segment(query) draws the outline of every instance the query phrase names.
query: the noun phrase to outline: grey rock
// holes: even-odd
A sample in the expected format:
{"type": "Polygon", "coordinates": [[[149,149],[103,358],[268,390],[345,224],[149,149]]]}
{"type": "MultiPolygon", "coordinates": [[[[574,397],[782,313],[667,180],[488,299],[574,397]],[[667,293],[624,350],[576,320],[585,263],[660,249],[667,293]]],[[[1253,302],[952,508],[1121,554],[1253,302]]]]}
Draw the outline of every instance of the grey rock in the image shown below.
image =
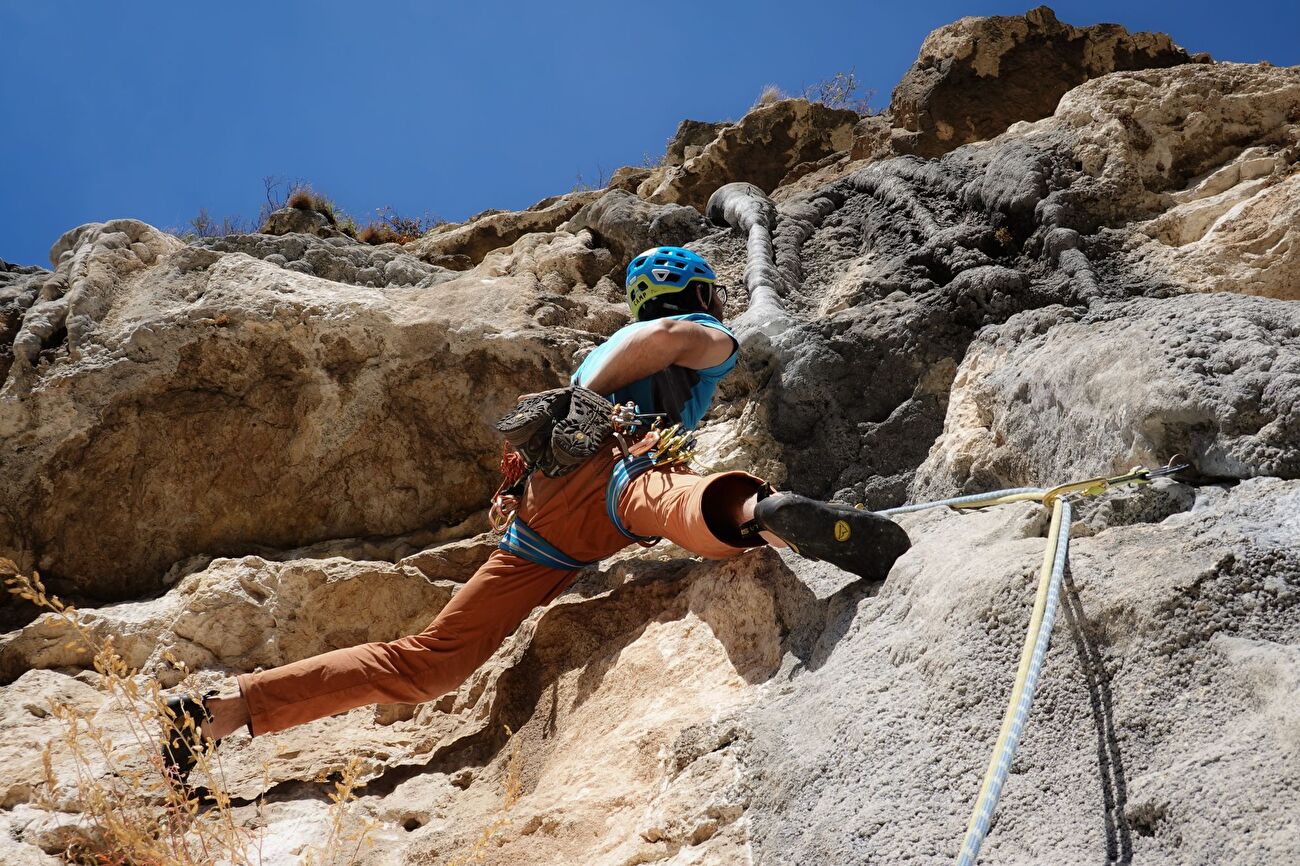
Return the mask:
{"type": "Polygon", "coordinates": [[[288,234],[284,235],[252,234],[202,240],[195,243],[198,248],[220,253],[240,252],[293,271],[318,276],[335,282],[356,285],[433,285],[454,278],[455,272],[423,261],[397,247],[392,250],[360,243],[344,236],[324,238],[308,234],[288,234]]]}
{"type": "Polygon", "coordinates": [[[306,234],[327,238],[340,237],[342,234],[332,220],[324,214],[308,208],[285,207],[271,212],[259,233],[271,235],[306,234]]]}
{"type": "Polygon", "coordinates": [[[674,204],[654,205],[624,190],[611,190],[595,201],[586,205],[570,220],[562,226],[561,230],[576,232],[585,228],[592,231],[598,241],[612,251],[616,258],[624,263],[639,253],[654,246],[667,245],[681,246],[699,238],[710,229],[702,214],[693,208],[674,204]]]}
{"type": "Polygon", "coordinates": [[[956,377],[946,426],[917,475],[916,494],[923,498],[1004,487],[1061,483],[1080,473],[1084,476],[1119,473],[1134,465],[1159,466],[1181,453],[1202,477],[1238,480],[1258,475],[1300,478],[1300,312],[1292,302],[1216,293],[1158,300],[1142,299],[1099,305],[1085,313],[1054,308],[1019,315],[999,327],[986,329],[969,349],[956,377]]]}
{"type": "MultiPolygon", "coordinates": [[[[1289,692],[1300,668],[1294,645],[1300,637],[1300,560],[1295,553],[1300,482],[1256,479],[1238,486],[1212,506],[1151,524],[1118,527],[1072,544],[1071,568],[1037,700],[980,862],[1288,862],[1300,854],[1300,837],[1292,817],[1300,805],[1292,779],[1296,706],[1289,692]]],[[[753,796],[748,807],[754,862],[935,863],[954,858],[1001,720],[1030,606],[1042,538],[1017,538],[1017,524],[1037,506],[1019,505],[966,515],[927,511],[904,519],[916,546],[898,563],[882,591],[845,610],[829,657],[740,716],[749,754],[744,766],[753,796]]]]}

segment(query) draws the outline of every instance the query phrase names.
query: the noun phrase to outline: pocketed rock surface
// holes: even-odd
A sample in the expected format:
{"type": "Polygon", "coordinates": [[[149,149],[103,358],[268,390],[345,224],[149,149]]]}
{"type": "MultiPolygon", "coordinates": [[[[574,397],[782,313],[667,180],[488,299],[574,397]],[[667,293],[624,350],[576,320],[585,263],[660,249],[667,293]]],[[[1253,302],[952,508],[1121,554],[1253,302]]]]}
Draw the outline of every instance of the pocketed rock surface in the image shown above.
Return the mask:
{"type": "MultiPolygon", "coordinates": [[[[705,202],[718,186],[744,180],[774,200],[772,287],[782,307],[780,325],[747,342],[699,439],[709,467],[756,469],[787,489],[877,508],[1011,486],[1041,486],[1186,459],[1182,476],[1078,503],[1060,612],[1035,704],[980,863],[1300,863],[1300,328],[1295,190],[1300,154],[1300,69],[1199,61],[1161,35],[1067,26],[1040,8],[1024,18],[964,19],[932,35],[890,110],[871,119],[794,99],[758,106],[737,123],[684,122],[663,167],[619,170],[609,188],[558,195],[522,212],[487,212],[399,247],[291,230],[184,243],[134,219],[85,224],[56,239],[48,269],[0,263],[0,557],[79,604],[96,639],[110,638],[141,681],[198,692],[233,674],[422,629],[494,547],[482,510],[499,477],[491,423],[519,394],[560,384],[578,356],[626,322],[619,273],[642,244],[683,241],[711,259],[730,290],[728,317],[747,310],[745,237],[705,220],[705,202]],[[1021,109],[954,119],[960,105],[1021,109]]],[[[973,513],[933,510],[899,517],[915,544],[881,584],[769,549],[724,562],[702,562],[669,545],[626,551],[581,574],[571,590],[531,617],[458,691],[417,706],[366,707],[265,738],[233,734],[220,749],[233,820],[260,838],[263,863],[299,863],[331,833],[330,777],[352,761],[361,781],[344,829],[373,824],[361,864],[932,864],[955,857],[1005,708],[1030,612],[1048,521],[1044,508],[1026,503],[973,513]]],[[[7,597],[0,616],[0,862],[47,864],[94,838],[76,812],[77,777],[52,700],[94,718],[134,770],[149,763],[66,622],[7,597]],[[49,786],[40,751],[51,742],[49,786]]]]}

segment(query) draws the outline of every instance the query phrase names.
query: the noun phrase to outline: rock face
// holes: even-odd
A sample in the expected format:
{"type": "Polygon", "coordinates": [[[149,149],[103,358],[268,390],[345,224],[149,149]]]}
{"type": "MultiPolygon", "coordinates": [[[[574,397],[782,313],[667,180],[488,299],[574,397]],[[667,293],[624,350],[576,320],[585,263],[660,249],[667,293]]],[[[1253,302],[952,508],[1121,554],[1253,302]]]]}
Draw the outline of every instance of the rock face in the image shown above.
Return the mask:
{"type": "Polygon", "coordinates": [[[36,301],[49,272],[38,267],[14,265],[0,260],[0,378],[6,377],[13,362],[13,343],[22,325],[26,312],[36,301]]]}
{"type": "MultiPolygon", "coordinates": [[[[1205,284],[1183,270],[1157,271],[1150,235],[1124,227],[1124,213],[1146,222],[1178,204],[1173,197],[1253,148],[1289,165],[1277,177],[1293,171],[1298,127],[1288,119],[1300,104],[1300,70],[1189,64],[1166,70],[1115,74],[1090,81],[1066,95],[1056,115],[1033,124],[1021,124],[990,144],[963,147],[929,163],[907,158],[876,161],[842,179],[782,201],[772,242],[790,328],[772,340],[778,362],[755,370],[768,383],[761,397],[771,435],[784,447],[785,483],[800,491],[884,508],[906,499],[916,469],[942,428],[949,386],[975,332],[1026,311],[1056,304],[1074,307],[1138,296],[1160,297],[1205,284]],[[1193,133],[1178,118],[1179,110],[1196,104],[1210,121],[1193,133]],[[1138,127],[1135,118],[1147,104],[1161,106],[1138,127]]],[[[1284,266],[1290,230],[1278,232],[1273,210],[1262,207],[1235,215],[1234,231],[1264,238],[1243,264],[1255,269],[1256,292],[1294,279],[1284,266]]]]}
{"type": "MultiPolygon", "coordinates": [[[[0,520],[0,554],[84,602],[84,624],[150,681],[201,692],[231,674],[423,628],[495,546],[481,509],[496,483],[499,446],[488,425],[519,393],[558,384],[585,350],[627,321],[618,276],[629,256],[654,243],[685,243],[707,256],[731,291],[727,313],[746,342],[699,439],[705,464],[758,471],[784,488],[878,508],[1006,486],[1043,486],[1188,456],[1194,472],[1077,503],[1060,616],[1032,713],[980,863],[1286,863],[1300,861],[1300,702],[1300,415],[1300,319],[1295,311],[1300,68],[1166,62],[1183,57],[1164,39],[1103,26],[1075,30],[1039,10],[1022,19],[966,19],[934,35],[904,86],[937,125],[896,132],[901,114],[863,118],[794,99],[758,107],[736,124],[683,124],[662,167],[619,170],[609,189],[560,195],[522,213],[487,213],[398,249],[293,231],[184,244],[131,219],[78,227],[55,243],[52,270],[0,268],[0,520]],[[901,140],[943,156],[890,156],[901,140]]],[[[270,737],[230,736],[220,751],[233,822],[262,840],[263,863],[298,863],[337,826],[375,822],[360,864],[936,863],[954,859],[1008,697],[1045,542],[1047,510],[1024,502],[967,514],[941,509],[899,516],[915,545],[878,584],[772,549],[707,563],[667,545],[612,556],[526,622],[458,691],[418,706],[365,707],[270,737]],[[362,785],[348,815],[330,810],[326,778],[352,763],[362,785]]],[[[92,718],[117,744],[79,778],[143,771],[148,761],[65,621],[7,599],[0,648],[0,861],[40,863],[88,835],[74,799],[78,777],[51,699],[92,718]],[[46,792],[40,749],[49,742],[54,786],[46,792]]]]}
{"type": "Polygon", "coordinates": [[[259,232],[271,235],[306,234],[322,237],[343,237],[341,233],[327,216],[310,208],[284,207],[271,212],[259,232]]]}
{"type": "MultiPolygon", "coordinates": [[[[223,670],[235,672],[273,666],[345,646],[420,631],[453,594],[456,583],[429,580],[415,567],[335,558],[277,563],[250,556],[239,559],[218,559],[202,571],[185,578],[161,600],[121,604],[103,608],[90,617],[91,632],[101,641],[113,635],[116,649],[128,665],[174,686],[181,678],[175,664],[182,663],[191,670],[223,670]],[[367,598],[366,616],[360,618],[353,613],[353,598],[367,598]]],[[[92,667],[93,655],[66,621],[50,613],[0,643],[0,679],[11,680],[27,669],[92,667]]]]}
{"type": "Polygon", "coordinates": [[[664,245],[684,245],[708,233],[710,227],[701,213],[693,208],[679,205],[657,205],[649,203],[626,191],[612,190],[579,211],[563,228],[569,231],[590,230],[601,244],[609,249],[619,261],[627,261],[648,248],[664,245]]]}
{"type": "Polygon", "coordinates": [[[682,204],[703,211],[709,197],[718,186],[733,180],[744,180],[771,192],[796,167],[819,160],[835,152],[848,150],[853,140],[853,126],[860,118],[856,112],[832,108],[802,99],[788,99],[757,107],[735,124],[723,127],[696,155],[686,158],[684,146],[681,165],[670,165],[653,173],[639,187],[638,194],[652,202],[682,204]]]}
{"type": "Polygon", "coordinates": [[[1037,484],[1039,479],[1065,478],[1079,467],[1092,466],[1091,474],[1120,474],[1133,465],[1162,466],[1177,454],[1188,458],[1200,474],[1224,480],[1259,476],[1300,478],[1300,312],[1293,303],[1215,293],[1159,300],[1143,299],[1096,306],[1085,314],[1054,308],[1022,314],[998,327],[986,329],[968,350],[954,381],[945,428],[918,475],[917,492],[977,491],[1037,484]]]}
{"type": "Polygon", "coordinates": [[[25,568],[36,566],[71,589],[116,600],[157,588],[171,564],[190,555],[239,553],[248,543],[284,548],[333,537],[400,534],[426,525],[455,523],[481,508],[497,474],[490,423],[517,393],[552,386],[567,367],[573,345],[542,330],[531,317],[545,305],[549,323],[581,322],[593,304],[544,305],[536,272],[503,264],[500,275],[441,282],[435,295],[398,285],[370,289],[334,283],[244,255],[184,245],[139,223],[83,227],[55,246],[60,268],[45,281],[65,294],[32,306],[14,343],[15,363],[0,397],[4,512],[0,519],[0,545],[25,568]],[[474,309],[493,311],[472,325],[474,309]]]}
{"type": "MultiPolygon", "coordinates": [[[[1256,479],[1229,490],[1202,489],[1192,510],[1155,523],[1114,528],[1072,544],[1071,575],[1034,712],[980,862],[1287,862],[1300,852],[1300,831],[1292,816],[1300,798],[1288,780],[1300,755],[1289,730],[1299,710],[1288,690],[1296,680],[1300,562],[1295,553],[1300,482],[1256,479]]],[[[755,862],[937,862],[953,860],[1004,709],[1030,603],[1044,517],[1029,505],[967,515],[929,511],[903,520],[916,545],[894,570],[881,593],[846,612],[830,633],[842,634],[825,664],[796,679],[790,692],[746,711],[751,734],[746,765],[755,784],[748,817],[755,862]]]]}
{"type": "Polygon", "coordinates": [[[332,282],[372,287],[405,286],[428,288],[454,278],[456,271],[427,263],[394,244],[371,246],[342,236],[318,237],[312,234],[293,233],[280,236],[268,234],[238,235],[199,240],[194,246],[220,253],[239,252],[298,273],[321,277],[332,282]]]}
{"type": "Polygon", "coordinates": [[[526,210],[517,212],[488,211],[470,218],[464,224],[447,224],[433,228],[418,240],[406,245],[407,250],[433,264],[457,270],[465,270],[480,262],[491,251],[509,246],[526,234],[552,231],[599,195],[601,191],[582,191],[544,199],[526,210]]]}
{"type": "Polygon", "coordinates": [[[890,106],[891,120],[899,131],[893,142],[898,150],[932,158],[967,143],[992,138],[1018,120],[1035,120],[1052,114],[1062,94],[1086,81],[1116,71],[1168,67],[1190,62],[1188,54],[1163,33],[1130,33],[1118,24],[1101,24],[1080,28],[1061,23],[1045,5],[1020,16],[967,17],[932,32],[923,43],[916,62],[894,90],[890,106]]]}

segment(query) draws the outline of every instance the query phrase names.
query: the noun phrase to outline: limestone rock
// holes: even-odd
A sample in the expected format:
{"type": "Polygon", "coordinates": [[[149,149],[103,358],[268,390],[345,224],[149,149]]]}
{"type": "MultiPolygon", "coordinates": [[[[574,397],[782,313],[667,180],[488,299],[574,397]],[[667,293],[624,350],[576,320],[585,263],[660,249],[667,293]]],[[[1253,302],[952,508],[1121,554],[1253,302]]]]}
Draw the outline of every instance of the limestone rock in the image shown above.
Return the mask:
{"type": "Polygon", "coordinates": [[[1218,63],[1113,74],[1090,81],[1063,96],[1052,120],[1016,131],[1031,141],[1051,128],[1065,132],[1072,141],[1072,159],[1080,175],[1060,206],[1085,209],[1093,220],[1115,226],[1139,217],[1154,216],[1184,201],[1264,168],[1253,159],[1272,155],[1286,165],[1294,165],[1297,156],[1292,148],[1300,138],[1300,67],[1280,68],[1261,65],[1218,63]],[[1197,191],[1201,178],[1221,171],[1219,176],[1197,191]],[[1246,150],[1258,147],[1244,163],[1231,167],[1246,150]]]}
{"type": "Polygon", "coordinates": [[[687,119],[680,122],[673,136],[668,142],[664,156],[664,162],[669,165],[679,166],[700,153],[703,148],[713,141],[728,124],[724,122],[711,122],[687,119]]]}
{"type": "Polygon", "coordinates": [[[421,238],[404,246],[407,251],[431,263],[457,270],[465,270],[482,261],[489,252],[509,246],[526,234],[551,232],[600,195],[603,190],[590,190],[549,197],[522,211],[488,211],[470,218],[466,223],[441,225],[432,229],[421,238]]]}
{"type": "MultiPolygon", "coordinates": [[[[1159,275],[1193,291],[1217,291],[1259,295],[1286,300],[1300,300],[1300,174],[1297,170],[1300,144],[1284,148],[1252,148],[1170,196],[1177,204],[1138,228],[1131,255],[1134,268],[1151,276],[1159,275]]],[[[1300,138],[1300,127],[1292,127],[1294,137],[1300,138]]]]}
{"type": "Polygon", "coordinates": [[[575,237],[549,259],[521,255],[427,290],[394,286],[367,288],[330,282],[243,255],[185,245],[140,223],[123,221],[77,229],[54,247],[61,268],[44,282],[50,298],[29,308],[14,344],[16,363],[0,396],[0,494],[9,507],[0,518],[0,549],[27,570],[37,566],[60,589],[76,588],[99,598],[120,599],[154,588],[173,563],[196,554],[240,554],[251,545],[288,548],[338,536],[397,535],[426,525],[457,523],[481,508],[496,483],[499,443],[489,425],[518,394],[552,386],[568,371],[580,338],[544,331],[539,322],[613,330],[607,302],[575,296],[549,302],[538,289],[549,284],[572,292],[575,261],[588,261],[587,278],[608,273],[613,263],[575,237]],[[58,323],[66,322],[66,342],[56,344],[58,323]]]}
{"type": "MultiPolygon", "coordinates": [[[[238,559],[217,559],[202,571],[190,575],[159,599],[107,606],[83,615],[93,637],[101,642],[112,636],[115,649],[127,665],[171,687],[183,679],[181,670],[242,672],[273,666],[352,644],[393,638],[423,630],[452,595],[457,584],[444,580],[430,580],[413,567],[335,558],[275,563],[251,555],[238,559]]],[[[52,613],[0,638],[0,681],[7,682],[30,669],[91,667],[93,650],[63,619],[52,613]]]]}
{"type": "Polygon", "coordinates": [[[1216,293],[1159,300],[1136,300],[1097,307],[1082,316],[1056,308],[1019,315],[1000,327],[987,329],[969,349],[955,379],[945,427],[918,475],[915,493],[921,498],[1007,487],[1060,484],[1073,477],[1120,473],[1134,465],[1159,466],[1179,453],[1189,458],[1199,473],[1215,478],[1239,479],[1262,475],[1300,478],[1300,310],[1286,302],[1216,293]]]}
{"type": "Polygon", "coordinates": [[[15,265],[0,260],[0,382],[6,377],[13,362],[13,342],[22,324],[25,313],[36,301],[49,272],[39,267],[15,265]]]}
{"type": "Polygon", "coordinates": [[[562,229],[573,232],[589,228],[599,243],[608,248],[620,264],[624,264],[637,254],[651,247],[665,245],[681,246],[702,236],[709,231],[709,225],[701,213],[693,208],[671,204],[657,205],[649,203],[626,191],[612,190],[580,210],[562,229]]]}
{"type": "MultiPolygon", "coordinates": [[[[776,361],[754,364],[767,424],[796,491],[880,508],[904,502],[916,468],[942,428],[950,382],[975,332],[1024,311],[1056,304],[1087,305],[1133,296],[1164,297],[1209,282],[1186,268],[1163,269],[1155,242],[1127,227],[1177,206],[1176,191],[1205,182],[1207,190],[1258,170],[1257,157],[1289,166],[1290,116],[1300,111],[1297,70],[1227,64],[1189,64],[1169,69],[1116,73],[1090,81],[1067,93],[1054,117],[1016,126],[992,141],[959,148],[934,161],[900,158],[871,161],[839,180],[782,199],[772,240],[781,298],[790,326],[772,340],[776,361]],[[1194,105],[1206,121],[1193,135],[1181,120],[1194,105]],[[1134,130],[1146,130],[1147,144],[1137,141],[1134,130]]],[[[1274,198],[1224,221],[1242,234],[1241,252],[1224,254],[1224,265],[1249,278],[1243,289],[1283,296],[1290,281],[1287,230],[1278,226],[1288,209],[1274,198]]],[[[1091,474],[1092,465],[1073,465],[1065,475],[1091,474]]],[[[1212,285],[1229,289],[1233,283],[1220,277],[1212,285]]]]}
{"type": "Polygon", "coordinates": [[[371,246],[343,236],[322,237],[300,233],[277,236],[268,234],[236,235],[197,241],[194,247],[219,252],[239,252],[292,271],[326,279],[333,282],[373,287],[392,286],[431,287],[456,277],[456,271],[427,263],[394,244],[371,246]]]}
{"type": "Polygon", "coordinates": [[[992,138],[1017,121],[1035,120],[1052,114],[1063,93],[1086,81],[1115,71],[1167,67],[1190,62],[1191,58],[1165,34],[1140,32],[1132,34],[1118,24],[1100,24],[1082,28],[1060,23],[1050,8],[1042,5],[1023,16],[966,17],[932,32],[923,43],[917,60],[893,92],[889,112],[893,124],[902,134],[894,134],[894,148],[932,158],[963,144],[992,138]]]}
{"type": "Polygon", "coordinates": [[[40,813],[33,809],[29,811],[34,814],[22,814],[28,810],[20,808],[20,810],[0,811],[0,859],[10,866],[60,866],[65,862],[54,855],[45,853],[40,847],[23,841],[24,832],[29,825],[29,821],[38,818],[40,813]]]}
{"type": "MultiPolygon", "coordinates": [[[[742,180],[724,199],[741,231],[718,227],[689,239],[733,289],[729,317],[772,303],[783,311],[721,387],[698,452],[709,467],[753,469],[787,488],[882,508],[910,498],[1025,483],[1038,485],[1188,454],[1196,473],[1079,503],[1056,631],[1034,708],[980,862],[1284,863],[1300,860],[1297,789],[1300,567],[1297,322],[1294,306],[1294,192],[1300,71],[1227,63],[1105,73],[1148,43],[1110,28],[1067,29],[1038,12],[1004,25],[962,22],[929,42],[941,67],[987,94],[965,91],[976,109],[1020,80],[1026,106],[1045,101],[1067,73],[1097,75],[1065,93],[1053,114],[930,159],[886,156],[899,140],[887,119],[825,114],[797,100],[761,106],[735,125],[684,127],[666,166],[619,170],[609,189],[550,200],[526,215],[491,212],[432,234],[460,252],[424,254],[302,234],[236,236],[184,245],[132,220],[80,227],[55,245],[55,272],[0,273],[0,318],[18,348],[0,394],[0,554],[43,569],[55,588],[125,600],[115,605],[78,597],[92,628],[164,684],[177,680],[164,651],[198,669],[179,689],[202,689],[235,672],[420,628],[494,546],[480,508],[496,483],[499,442],[487,425],[517,393],[558,383],[581,352],[624,322],[618,248],[660,241],[672,203],[742,180]]],[[[221,745],[221,786],[235,797],[231,820],[262,839],[263,863],[298,862],[335,827],[326,777],[357,760],[363,786],[344,824],[374,820],[376,845],[358,863],[950,863],[959,844],[1004,708],[1029,613],[1049,515],[1028,503],[969,514],[938,510],[900,516],[915,545],[881,585],[771,549],[704,563],[669,545],[619,552],[537,612],[457,691],[416,706],[366,707],[263,738],[236,732],[221,745]]],[[[40,858],[79,837],[67,756],[55,757],[55,813],[35,809],[40,747],[66,732],[41,704],[61,695],[118,737],[126,718],[52,619],[29,620],[2,610],[0,709],[0,861],[40,858]]],[[[127,745],[120,758],[139,769],[153,757],[127,745]]]]}
{"type": "MultiPolygon", "coordinates": [[[[1288,862],[1300,853],[1300,836],[1293,817],[1300,800],[1292,781],[1297,758],[1296,641],[1300,636],[1300,561],[1295,552],[1300,482],[1257,478],[1227,490],[1200,490],[1193,509],[1156,523],[1114,528],[1071,544],[1070,573],[1031,717],[980,862],[1288,862]]],[[[932,510],[902,519],[915,545],[894,569],[882,592],[832,618],[823,641],[830,653],[784,689],[742,711],[740,725],[748,730],[751,801],[746,811],[754,862],[945,862],[955,857],[1010,691],[1032,600],[1046,514],[1038,506],[1018,505],[965,514],[932,510]]]]}
{"type": "Polygon", "coordinates": [[[848,150],[853,140],[853,126],[860,119],[856,112],[831,108],[801,99],[788,99],[757,107],[736,123],[723,127],[699,153],[678,165],[670,165],[653,173],[638,189],[638,194],[652,202],[684,204],[703,211],[710,195],[720,186],[733,181],[750,182],[770,193],[796,166],[821,159],[835,152],[848,150]]]}
{"type": "MultiPolygon", "coordinates": [[[[0,691],[0,758],[6,771],[0,781],[0,808],[6,809],[33,801],[45,784],[42,753],[49,745],[55,790],[44,791],[54,805],[66,808],[72,804],[77,777],[76,767],[67,751],[66,738],[69,728],[53,712],[54,704],[74,709],[80,717],[99,726],[108,740],[127,745],[132,739],[129,722],[118,706],[106,695],[94,687],[68,676],[50,671],[32,670],[0,691]]],[[[102,754],[96,754],[94,744],[84,735],[80,744],[86,751],[86,764],[92,772],[103,771],[106,765],[102,754]]],[[[143,765],[138,756],[125,761],[132,766],[143,765]]]]}
{"type": "Polygon", "coordinates": [[[612,190],[622,190],[634,192],[639,186],[651,173],[651,169],[637,166],[623,166],[612,173],[607,189],[612,190]]]}
{"type": "Polygon", "coordinates": [[[324,214],[310,208],[284,207],[270,213],[259,232],[270,235],[305,234],[321,237],[342,237],[343,233],[338,229],[332,220],[324,214]]]}

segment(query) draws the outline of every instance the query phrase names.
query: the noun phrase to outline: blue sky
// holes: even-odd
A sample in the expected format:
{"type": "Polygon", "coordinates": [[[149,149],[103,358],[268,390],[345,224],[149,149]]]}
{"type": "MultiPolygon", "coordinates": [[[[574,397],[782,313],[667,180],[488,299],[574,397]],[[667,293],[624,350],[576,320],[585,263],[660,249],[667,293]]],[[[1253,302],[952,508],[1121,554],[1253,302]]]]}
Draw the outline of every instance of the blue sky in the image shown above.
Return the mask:
{"type": "MultiPolygon", "coordinates": [[[[282,2],[140,2],[117,4],[48,0],[0,0],[0,258],[13,262],[46,264],[48,249],[62,232],[81,223],[131,215],[161,227],[182,225],[202,207],[215,216],[256,214],[267,174],[307,179],[361,220],[381,207],[457,220],[488,207],[517,209],[624,165],[659,156],[680,119],[739,118],[767,82],[791,92],[852,68],[882,107],[928,31],[963,15],[1024,13],[1027,2],[676,2],[430,3],[282,2]]],[[[1132,29],[1162,29],[1191,51],[1207,50],[1220,59],[1300,65],[1300,5],[1292,2],[1071,2],[1053,4],[1061,20],[1078,25],[1114,20],[1132,29]]]]}

